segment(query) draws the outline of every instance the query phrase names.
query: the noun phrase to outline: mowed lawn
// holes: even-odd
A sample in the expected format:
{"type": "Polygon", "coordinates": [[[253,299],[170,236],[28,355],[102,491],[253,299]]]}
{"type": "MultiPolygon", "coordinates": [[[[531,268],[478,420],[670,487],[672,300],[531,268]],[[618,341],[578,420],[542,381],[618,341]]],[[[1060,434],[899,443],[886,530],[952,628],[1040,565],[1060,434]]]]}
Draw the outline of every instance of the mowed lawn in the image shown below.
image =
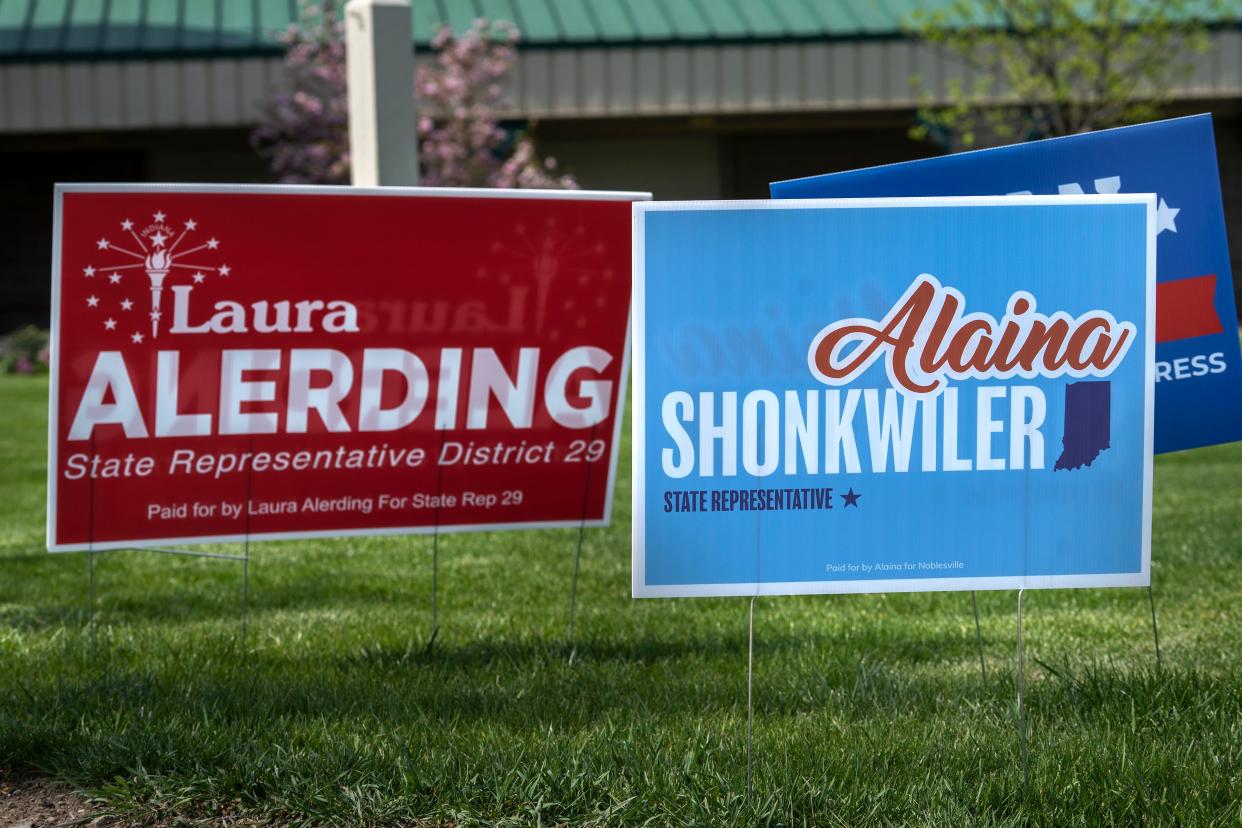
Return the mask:
{"type": "Polygon", "coordinates": [[[567,659],[566,627],[576,529],[440,538],[440,632],[429,653],[432,538],[347,539],[254,545],[250,567],[248,635],[243,643],[241,564],[126,551],[95,556],[96,629],[87,633],[88,557],[44,552],[46,380],[3,377],[0,388],[0,771],[58,778],[105,797],[112,809],[143,820],[249,815],[295,824],[601,824],[1238,825],[1242,809],[1242,444],[1163,457],[1156,463],[1153,568],[1164,668],[1156,668],[1145,589],[1028,592],[1024,599],[1030,742],[1030,785],[1023,789],[1015,703],[1015,593],[980,593],[988,678],[981,679],[969,594],[761,598],[756,605],[753,797],[746,799],[746,599],[631,601],[628,442],[619,465],[613,527],[587,531],[580,584],[576,659],[567,659]]]}

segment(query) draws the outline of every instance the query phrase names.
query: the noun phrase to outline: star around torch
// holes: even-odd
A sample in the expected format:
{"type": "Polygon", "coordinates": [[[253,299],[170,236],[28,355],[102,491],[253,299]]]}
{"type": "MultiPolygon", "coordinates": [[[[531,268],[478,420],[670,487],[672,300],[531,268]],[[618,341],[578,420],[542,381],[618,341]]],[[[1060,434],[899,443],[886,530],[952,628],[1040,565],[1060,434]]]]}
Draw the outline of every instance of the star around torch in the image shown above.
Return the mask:
{"type": "MultiPolygon", "coordinates": [[[[153,214],[153,221],[144,229],[139,229],[133,220],[127,218],[120,223],[121,230],[136,243],[138,249],[131,249],[114,243],[105,237],[95,242],[96,251],[125,256],[135,261],[129,263],[96,268],[92,264],[84,269],[85,278],[93,278],[96,273],[107,274],[109,284],[120,285],[126,270],[137,269],[145,271],[149,281],[151,296],[151,338],[158,337],[162,293],[166,279],[175,267],[195,271],[194,284],[202,282],[204,271],[226,276],[230,273],[230,268],[224,264],[214,267],[200,263],[189,263],[184,259],[202,251],[217,251],[221,243],[214,237],[201,244],[185,250],[178,250],[181,243],[199,227],[194,219],[187,219],[181,232],[175,232],[165,221],[167,216],[162,210],[153,214]]],[[[138,331],[129,335],[134,343],[141,343],[143,336],[138,331]]]]}

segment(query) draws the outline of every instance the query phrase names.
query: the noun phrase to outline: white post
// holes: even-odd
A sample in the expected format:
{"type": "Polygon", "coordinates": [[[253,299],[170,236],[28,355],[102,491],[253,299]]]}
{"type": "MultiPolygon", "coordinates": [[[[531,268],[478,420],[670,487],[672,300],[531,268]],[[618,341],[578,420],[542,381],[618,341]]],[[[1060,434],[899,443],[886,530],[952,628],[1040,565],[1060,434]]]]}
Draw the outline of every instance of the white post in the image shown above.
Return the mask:
{"type": "Polygon", "coordinates": [[[345,7],[345,16],[350,149],[352,183],[356,186],[391,186],[414,185],[418,183],[417,145],[413,85],[414,65],[410,0],[349,0],[345,7]]]}

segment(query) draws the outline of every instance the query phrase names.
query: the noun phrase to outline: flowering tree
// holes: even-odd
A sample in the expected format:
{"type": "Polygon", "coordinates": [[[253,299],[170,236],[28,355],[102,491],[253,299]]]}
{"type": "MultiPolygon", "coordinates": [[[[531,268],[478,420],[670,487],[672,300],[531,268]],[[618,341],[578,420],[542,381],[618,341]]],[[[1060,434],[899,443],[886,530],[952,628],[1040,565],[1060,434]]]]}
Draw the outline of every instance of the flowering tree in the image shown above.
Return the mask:
{"type": "Polygon", "coordinates": [[[326,0],[318,8],[309,3],[303,7],[301,19],[291,24],[282,37],[286,50],[285,63],[290,91],[277,93],[267,104],[263,119],[251,136],[251,143],[269,162],[274,173],[283,183],[348,183],[350,178],[344,30],[334,2],[326,0]]]}
{"type": "MultiPolygon", "coordinates": [[[[436,186],[480,186],[572,189],[578,186],[572,176],[558,173],[555,158],[540,160],[529,135],[514,135],[499,125],[497,113],[505,107],[502,85],[513,64],[520,32],[508,21],[477,20],[466,32],[458,35],[443,27],[432,40],[435,62],[418,67],[414,82],[420,116],[417,126],[421,183],[436,186]]],[[[348,183],[349,175],[347,98],[343,23],[332,0],[305,5],[302,17],[283,34],[291,91],[277,94],[267,107],[263,121],[252,135],[252,145],[266,157],[280,180],[290,183],[348,183]]]]}
{"type": "Polygon", "coordinates": [[[910,133],[917,139],[932,138],[952,149],[1074,134],[1157,118],[1177,82],[1191,75],[1194,55],[1207,50],[1207,26],[1200,15],[1214,13],[1226,0],[949,0],[930,10],[916,10],[912,16],[912,33],[975,70],[975,81],[969,88],[959,81],[951,82],[946,103],[929,103],[918,110],[919,123],[910,133]]]}

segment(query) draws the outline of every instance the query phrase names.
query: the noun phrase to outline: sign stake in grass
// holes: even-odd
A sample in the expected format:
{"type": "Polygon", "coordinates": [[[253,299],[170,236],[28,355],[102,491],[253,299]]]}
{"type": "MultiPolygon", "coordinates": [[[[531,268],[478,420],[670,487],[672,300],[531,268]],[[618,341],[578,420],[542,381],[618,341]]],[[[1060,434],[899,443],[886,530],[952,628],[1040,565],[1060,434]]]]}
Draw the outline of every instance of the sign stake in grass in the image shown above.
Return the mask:
{"type": "MultiPolygon", "coordinates": [[[[242,564],[243,568],[242,613],[241,643],[243,658],[247,652],[248,632],[249,590],[249,567],[250,515],[253,510],[253,468],[247,472],[247,511],[246,528],[243,546],[242,564]]],[[[252,439],[249,446],[253,453],[254,444],[252,439]]]]}
{"type": "Polygon", "coordinates": [[[92,656],[95,654],[95,589],[94,566],[94,551],[88,549],[87,555],[88,565],[88,630],[92,656]]]}
{"type": "MultiPolygon", "coordinates": [[[[442,485],[443,479],[443,466],[438,464],[436,476],[436,493],[432,539],[432,574],[431,597],[431,633],[425,648],[426,653],[430,653],[438,636],[438,543],[440,520],[440,512],[443,495],[442,485]]],[[[443,454],[446,437],[442,433],[439,454],[443,454]]]]}
{"type": "Polygon", "coordinates": [[[1154,596],[1151,585],[1149,583],[1148,588],[1149,603],[1151,611],[1152,628],[1155,651],[1156,662],[1158,670],[1162,666],[1158,632],[1156,610],[1154,602],[1154,596]]]}
{"type": "Polygon", "coordinates": [[[249,588],[249,537],[244,541],[243,563],[243,590],[242,613],[242,631],[241,642],[243,654],[247,653],[248,632],[249,588]]]}
{"type": "Polygon", "coordinates": [[[438,542],[439,532],[435,531],[432,536],[432,574],[431,597],[431,632],[424,651],[429,653],[433,648],[438,635],[438,542]]]}
{"type": "Polygon", "coordinates": [[[979,659],[981,675],[981,679],[986,680],[986,672],[984,654],[984,646],[981,631],[976,591],[971,590],[976,635],[979,653],[979,659]]]}
{"type": "Polygon", "coordinates": [[[749,604],[747,681],[747,741],[746,745],[747,767],[747,804],[751,802],[753,787],[753,655],[754,633],[754,609],[756,596],[751,596],[749,604]]]}
{"type": "MultiPolygon", "coordinates": [[[[94,481],[89,485],[88,508],[88,542],[87,549],[88,571],[88,611],[87,622],[92,658],[96,653],[96,584],[94,558],[99,554],[111,551],[137,551],[168,555],[242,562],[241,647],[245,654],[248,638],[249,591],[249,515],[252,510],[252,470],[247,475],[246,518],[241,555],[207,552],[190,549],[164,548],[152,546],[140,546],[99,550],[94,549],[94,481]]],[[[94,453],[94,440],[92,436],[91,446],[94,453]]]]}
{"type": "Polygon", "coordinates": [[[1025,697],[1023,636],[1022,615],[1022,605],[1023,589],[1019,589],[1017,597],[1017,663],[1016,678],[1018,702],[1018,717],[1022,770],[1022,782],[1024,795],[1028,790],[1028,757],[1027,734],[1025,714],[1025,697]]]}
{"type": "MultiPolygon", "coordinates": [[[[576,655],[576,648],[574,636],[574,624],[576,608],[576,596],[580,567],[580,563],[589,506],[589,499],[592,464],[586,464],[586,470],[584,486],[582,514],[577,541],[574,562],[571,590],[571,600],[569,612],[567,637],[570,650],[568,662],[571,666],[576,655]]],[[[596,426],[592,425],[590,441],[593,445],[596,435],[596,426]]]]}
{"type": "Polygon", "coordinates": [[[576,653],[576,648],[574,638],[574,625],[576,605],[576,595],[580,566],[580,562],[585,530],[585,520],[579,530],[575,554],[571,590],[571,601],[569,610],[567,638],[570,649],[568,661],[572,666],[576,653]]]}
{"type": "MultiPolygon", "coordinates": [[[[95,653],[95,634],[94,615],[95,603],[94,554],[94,517],[95,483],[92,478],[89,489],[88,502],[88,536],[90,540],[87,551],[88,567],[88,627],[92,658],[95,653]]],[[[93,455],[95,451],[95,438],[92,433],[91,442],[91,449],[93,455]]]]}

